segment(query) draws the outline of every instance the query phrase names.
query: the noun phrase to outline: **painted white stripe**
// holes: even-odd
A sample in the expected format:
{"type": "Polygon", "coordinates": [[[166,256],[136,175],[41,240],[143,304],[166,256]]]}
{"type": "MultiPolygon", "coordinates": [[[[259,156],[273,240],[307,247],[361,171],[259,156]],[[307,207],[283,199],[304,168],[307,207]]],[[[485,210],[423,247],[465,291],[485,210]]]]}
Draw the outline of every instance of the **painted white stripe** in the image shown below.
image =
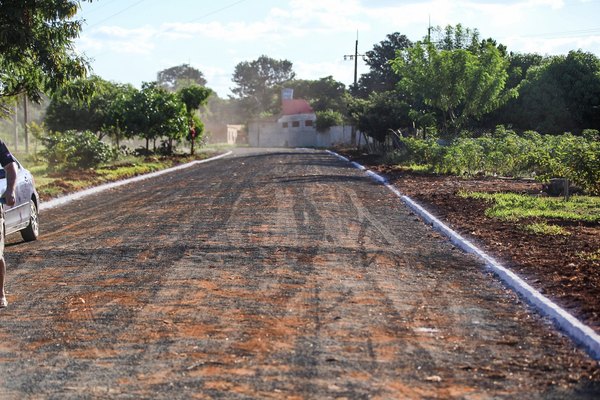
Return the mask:
{"type": "Polygon", "coordinates": [[[210,158],[202,160],[196,160],[191,162],[166,169],[138,176],[131,178],[105,184],[95,187],[83,190],[75,193],[50,200],[41,204],[39,208],[41,211],[58,207],[79,199],[130,183],[137,182],[153,178],[161,175],[188,168],[194,165],[204,163],[228,156],[233,153],[230,150],[229,152],[210,158]]]}
{"type": "MultiPolygon", "coordinates": [[[[573,341],[583,346],[592,358],[600,361],[600,335],[539,292],[510,270],[503,266],[493,258],[457,233],[442,222],[409,197],[404,195],[383,177],[371,171],[367,170],[364,166],[360,166],[368,175],[383,184],[400,198],[409,207],[425,221],[449,238],[451,242],[466,252],[477,255],[484,263],[492,271],[510,288],[520,295],[540,313],[551,318],[559,328],[563,330],[573,341]]],[[[327,152],[345,161],[349,160],[327,149],[327,152]]],[[[353,165],[358,164],[352,161],[353,165]]]]}

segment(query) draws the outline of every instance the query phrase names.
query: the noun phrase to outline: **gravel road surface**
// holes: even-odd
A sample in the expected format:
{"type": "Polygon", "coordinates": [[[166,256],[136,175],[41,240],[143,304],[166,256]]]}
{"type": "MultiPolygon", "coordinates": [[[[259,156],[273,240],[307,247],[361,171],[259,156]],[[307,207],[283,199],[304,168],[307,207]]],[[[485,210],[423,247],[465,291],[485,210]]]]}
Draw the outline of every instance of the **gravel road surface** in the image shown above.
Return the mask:
{"type": "Polygon", "coordinates": [[[306,150],[266,150],[238,149],[232,156],[112,190],[41,213],[41,238],[35,243],[23,243],[18,236],[11,237],[7,247],[9,308],[0,311],[0,399],[187,399],[191,398],[372,399],[514,399],[600,398],[600,366],[500,284],[477,260],[459,251],[415,217],[397,197],[348,164],[322,152],[306,150]]]}

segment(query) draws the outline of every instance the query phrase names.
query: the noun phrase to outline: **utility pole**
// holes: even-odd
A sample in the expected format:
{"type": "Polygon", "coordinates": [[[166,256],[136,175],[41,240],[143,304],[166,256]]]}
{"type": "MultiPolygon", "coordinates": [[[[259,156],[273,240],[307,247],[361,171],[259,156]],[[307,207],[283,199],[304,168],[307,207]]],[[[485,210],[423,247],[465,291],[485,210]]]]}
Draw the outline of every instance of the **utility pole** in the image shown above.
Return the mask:
{"type": "MultiPolygon", "coordinates": [[[[359,56],[364,57],[366,56],[362,54],[358,54],[358,30],[357,33],[355,44],[355,51],[353,55],[344,55],[344,60],[351,59],[349,60],[354,60],[354,87],[356,90],[357,86],[357,72],[358,58],[359,56]]],[[[351,136],[351,144],[354,145],[356,144],[356,129],[354,125],[352,125],[351,136]]]]}
{"type": "Polygon", "coordinates": [[[427,42],[430,43],[431,41],[431,29],[432,31],[431,22],[431,18],[429,15],[428,31],[427,38],[427,42]]]}

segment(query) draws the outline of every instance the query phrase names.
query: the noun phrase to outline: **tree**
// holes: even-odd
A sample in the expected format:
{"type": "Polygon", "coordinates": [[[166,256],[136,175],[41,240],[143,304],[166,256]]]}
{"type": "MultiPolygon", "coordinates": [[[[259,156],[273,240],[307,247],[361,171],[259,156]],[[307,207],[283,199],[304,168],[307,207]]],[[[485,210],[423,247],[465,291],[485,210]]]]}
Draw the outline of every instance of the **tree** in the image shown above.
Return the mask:
{"type": "Polygon", "coordinates": [[[352,117],[354,125],[362,132],[371,137],[378,142],[383,144],[391,131],[411,126],[412,122],[409,117],[409,104],[399,100],[399,92],[391,91],[389,92],[372,92],[368,99],[354,98],[349,105],[350,114],[352,117]]]}
{"type": "Polygon", "coordinates": [[[117,85],[104,80],[96,75],[88,78],[74,80],[55,92],[46,111],[45,122],[49,129],[53,131],[65,131],[69,130],[84,131],[88,130],[97,134],[101,140],[103,134],[103,127],[107,125],[107,113],[116,95],[117,85]]]}
{"type": "Polygon", "coordinates": [[[292,63],[287,60],[277,60],[263,55],[256,60],[249,62],[242,62],[236,65],[233,77],[233,82],[238,86],[230,90],[240,99],[243,100],[246,111],[246,116],[250,118],[255,117],[264,112],[271,113],[275,112],[279,103],[277,89],[284,83],[289,81],[296,76],[292,69],[292,63]]]}
{"type": "Polygon", "coordinates": [[[177,95],[169,92],[159,86],[156,82],[142,84],[141,90],[134,93],[125,105],[125,130],[131,136],[139,136],[146,139],[146,151],[149,152],[149,141],[151,140],[155,143],[158,138],[167,137],[165,151],[170,154],[173,150],[173,141],[183,138],[188,131],[187,118],[185,106],[177,95]]]}
{"type": "Polygon", "coordinates": [[[85,76],[88,64],[84,58],[75,54],[73,42],[81,30],[81,21],[72,20],[78,10],[80,2],[73,0],[3,0],[0,4],[0,111],[7,112],[6,107],[2,107],[7,98],[23,93],[32,101],[40,102],[42,92],[54,92],[71,80],[85,76]]]}
{"type": "Polygon", "coordinates": [[[316,111],[316,130],[319,132],[325,132],[329,129],[334,126],[342,125],[343,121],[343,117],[341,113],[328,109],[330,110],[320,111],[316,111]]]}
{"type": "Polygon", "coordinates": [[[387,39],[382,41],[378,44],[374,45],[373,49],[365,53],[365,62],[370,68],[369,72],[361,76],[357,84],[356,95],[362,98],[366,98],[374,91],[380,92],[393,90],[401,77],[395,73],[392,68],[390,62],[396,58],[398,52],[406,49],[412,46],[412,42],[404,35],[396,32],[387,35],[387,39]]]}
{"type": "Polygon", "coordinates": [[[570,51],[567,56],[557,56],[549,58],[539,66],[530,68],[525,79],[519,89],[520,95],[513,109],[517,126],[523,129],[531,129],[546,133],[560,133],[568,131],[578,133],[587,128],[592,129],[600,129],[600,59],[591,53],[579,51],[570,51]]]}
{"type": "Polygon", "coordinates": [[[208,102],[208,99],[213,92],[209,89],[201,86],[194,85],[194,86],[185,87],[178,92],[180,98],[185,106],[188,122],[188,139],[191,143],[191,149],[190,154],[194,156],[194,145],[196,140],[202,135],[204,127],[199,118],[195,118],[195,113],[200,107],[208,102]]]}
{"type": "Polygon", "coordinates": [[[469,49],[438,50],[432,42],[417,42],[413,47],[402,52],[392,63],[392,67],[402,78],[400,85],[415,104],[421,101],[427,106],[439,111],[442,116],[441,126],[446,134],[456,134],[473,118],[477,119],[501,106],[512,96],[516,96],[516,91],[505,89],[508,63],[499,50],[493,43],[486,41],[480,43],[473,41],[469,49]]]}
{"type": "Polygon", "coordinates": [[[206,86],[207,82],[202,72],[197,69],[192,67],[188,64],[184,64],[173,67],[158,72],[157,79],[158,84],[169,91],[174,92],[191,85],[206,86]]]}
{"type": "Polygon", "coordinates": [[[456,50],[460,49],[467,50],[476,51],[479,45],[479,33],[477,29],[472,30],[472,29],[463,27],[461,23],[455,26],[449,25],[443,28],[440,26],[433,28],[434,35],[438,37],[432,41],[428,37],[426,42],[431,42],[440,50],[456,50]]]}
{"type": "Polygon", "coordinates": [[[341,82],[334,80],[332,76],[328,76],[317,80],[293,80],[285,84],[285,87],[293,89],[295,98],[301,98],[307,100],[316,112],[331,110],[345,115],[347,112],[347,106],[346,95],[347,91],[345,85],[341,82]]]}
{"type": "Polygon", "coordinates": [[[508,70],[509,76],[507,83],[507,88],[517,88],[522,82],[525,79],[530,68],[541,65],[545,60],[544,56],[534,53],[510,53],[508,57],[509,61],[509,66],[508,70]]]}
{"type": "MultiPolygon", "coordinates": [[[[527,129],[534,129],[530,122],[531,118],[524,110],[520,95],[511,98],[503,105],[496,110],[487,115],[483,116],[478,123],[478,127],[483,128],[492,129],[499,125],[503,125],[527,129]]],[[[520,92],[528,72],[531,68],[539,66],[546,62],[546,58],[538,54],[532,53],[511,53],[506,56],[509,62],[508,71],[508,78],[506,84],[506,88],[520,92]]]]}
{"type": "Polygon", "coordinates": [[[126,131],[127,105],[137,92],[137,89],[130,84],[115,84],[112,96],[106,107],[107,107],[104,123],[102,128],[115,142],[118,148],[121,139],[126,135],[126,131]]]}

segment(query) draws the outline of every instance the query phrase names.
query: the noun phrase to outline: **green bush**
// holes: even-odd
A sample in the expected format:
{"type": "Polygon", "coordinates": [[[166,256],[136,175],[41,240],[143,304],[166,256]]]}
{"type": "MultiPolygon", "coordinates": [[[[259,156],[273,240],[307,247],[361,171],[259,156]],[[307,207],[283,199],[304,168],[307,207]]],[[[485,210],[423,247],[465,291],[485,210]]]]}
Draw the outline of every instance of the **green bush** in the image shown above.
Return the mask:
{"type": "Polygon", "coordinates": [[[411,137],[398,137],[402,145],[401,149],[397,152],[396,157],[402,159],[404,164],[412,164],[425,165],[434,167],[439,165],[445,153],[445,148],[434,139],[419,139],[411,137]]]}
{"type": "Polygon", "coordinates": [[[316,114],[316,130],[319,132],[324,132],[334,126],[343,125],[343,118],[342,114],[336,111],[330,110],[326,110],[324,111],[318,111],[316,114]]]}
{"type": "Polygon", "coordinates": [[[484,161],[485,157],[484,148],[480,140],[471,138],[459,138],[450,145],[443,159],[440,172],[472,176],[484,172],[484,161]]]}
{"type": "Polygon", "coordinates": [[[41,153],[53,169],[66,169],[89,168],[95,167],[101,164],[115,159],[118,152],[99,140],[95,134],[90,131],[79,132],[73,131],[67,131],[65,132],[52,132],[42,138],[45,148],[41,153]]]}
{"type": "Polygon", "coordinates": [[[575,136],[569,133],[557,136],[551,135],[542,135],[531,130],[519,135],[512,131],[499,126],[496,131],[478,138],[468,137],[461,137],[446,145],[441,145],[437,140],[400,137],[401,147],[392,155],[404,165],[416,164],[426,166],[435,172],[471,176],[478,174],[520,177],[533,177],[542,182],[546,182],[553,178],[566,178],[590,194],[600,195],[600,137],[597,130],[586,130],[582,136],[575,136]]]}

